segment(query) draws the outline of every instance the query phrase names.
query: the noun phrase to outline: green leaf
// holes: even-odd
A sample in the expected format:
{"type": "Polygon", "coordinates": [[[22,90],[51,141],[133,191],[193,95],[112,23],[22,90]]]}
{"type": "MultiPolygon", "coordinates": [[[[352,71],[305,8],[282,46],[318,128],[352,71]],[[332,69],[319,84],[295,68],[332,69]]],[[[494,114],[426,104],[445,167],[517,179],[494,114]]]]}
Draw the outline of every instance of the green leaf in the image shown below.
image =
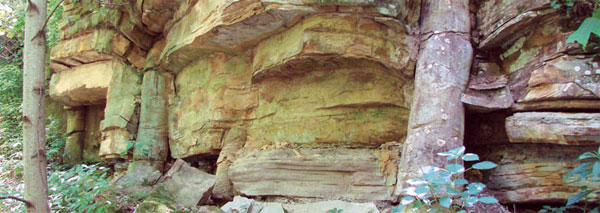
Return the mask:
{"type": "Polygon", "coordinates": [[[401,205],[405,206],[410,204],[414,202],[415,200],[415,198],[410,196],[406,196],[402,198],[401,201],[401,205]]]}
{"type": "Polygon", "coordinates": [[[445,197],[441,197],[439,201],[440,205],[446,208],[449,208],[450,207],[452,203],[452,199],[450,197],[444,196],[445,197]]]}
{"type": "Polygon", "coordinates": [[[459,164],[449,164],[445,166],[446,170],[447,170],[452,173],[463,173],[465,170],[464,166],[459,164]]]}
{"type": "Polygon", "coordinates": [[[584,153],[578,156],[577,161],[589,158],[592,158],[596,156],[594,154],[590,152],[585,152],[587,153],[584,153]]]}
{"type": "Polygon", "coordinates": [[[567,42],[568,43],[572,42],[576,42],[582,45],[585,50],[586,47],[591,33],[593,33],[599,36],[600,36],[600,18],[594,17],[588,17],[590,18],[586,18],[579,28],[568,37],[567,42]]]}
{"type": "Polygon", "coordinates": [[[437,153],[437,155],[442,156],[446,156],[447,158],[447,160],[453,160],[459,157],[464,154],[465,148],[466,147],[462,146],[450,150],[446,152],[437,153]]]}
{"type": "Polygon", "coordinates": [[[415,200],[417,201],[413,203],[412,208],[414,210],[416,210],[422,207],[423,204],[418,200],[415,200]]]}
{"type": "Polygon", "coordinates": [[[460,195],[461,192],[458,191],[452,188],[448,188],[446,192],[451,195],[460,195]]]}
{"type": "Polygon", "coordinates": [[[415,193],[419,195],[422,194],[429,192],[430,189],[428,185],[422,185],[420,186],[415,189],[415,193]]]}
{"type": "Polygon", "coordinates": [[[480,192],[486,187],[485,184],[480,183],[476,182],[467,185],[467,192],[472,195],[474,195],[480,192]]]}
{"type": "Polygon", "coordinates": [[[467,185],[468,183],[469,182],[465,179],[457,179],[453,182],[457,185],[467,185]]]}
{"type": "Polygon", "coordinates": [[[593,165],[592,171],[593,179],[596,180],[597,180],[600,174],[600,161],[595,161],[593,165]]]}
{"type": "Polygon", "coordinates": [[[480,160],[478,155],[476,154],[470,153],[468,153],[461,157],[465,161],[478,161],[480,160]]]}
{"type": "Polygon", "coordinates": [[[471,207],[469,206],[473,206],[476,203],[478,202],[478,198],[473,196],[469,196],[471,197],[468,197],[465,201],[466,206],[471,207]]]}
{"type": "Polygon", "coordinates": [[[495,198],[490,196],[485,196],[487,197],[481,197],[479,198],[479,202],[481,202],[487,204],[492,204],[500,202],[495,198]]]}
{"type": "Polygon", "coordinates": [[[588,167],[593,163],[589,162],[586,162],[581,164],[566,175],[565,174],[564,179],[568,178],[576,174],[580,174],[586,170],[587,170],[587,166],[588,167]]]}
{"type": "Polygon", "coordinates": [[[427,183],[427,181],[423,179],[419,178],[412,178],[414,179],[410,179],[405,182],[412,186],[419,186],[427,183]]]}
{"type": "Polygon", "coordinates": [[[392,213],[399,213],[403,212],[403,211],[406,206],[402,205],[398,206],[392,207],[392,213]]]}
{"type": "Polygon", "coordinates": [[[570,197],[569,198],[567,202],[566,206],[569,206],[577,203],[589,195],[594,190],[585,190],[580,192],[579,192],[575,194],[570,197]]]}
{"type": "Polygon", "coordinates": [[[491,169],[496,167],[498,166],[494,163],[489,161],[482,161],[484,162],[480,162],[473,165],[472,168],[476,169],[483,170],[491,169]]]}

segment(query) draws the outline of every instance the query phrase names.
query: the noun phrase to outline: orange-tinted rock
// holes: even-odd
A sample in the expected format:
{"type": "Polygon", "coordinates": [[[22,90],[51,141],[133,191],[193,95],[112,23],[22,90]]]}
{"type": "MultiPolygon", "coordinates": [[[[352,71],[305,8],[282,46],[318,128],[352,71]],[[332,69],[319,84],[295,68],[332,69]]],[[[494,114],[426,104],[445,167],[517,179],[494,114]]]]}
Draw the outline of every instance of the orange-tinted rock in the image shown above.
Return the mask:
{"type": "Polygon", "coordinates": [[[565,175],[574,168],[577,164],[575,160],[579,154],[595,149],[595,147],[586,146],[581,147],[554,145],[528,144],[511,144],[513,145],[486,147],[488,148],[479,147],[478,152],[482,159],[493,161],[498,164],[498,167],[485,173],[484,178],[484,182],[497,198],[503,203],[557,202],[563,202],[574,193],[578,190],[580,186],[586,185],[591,188],[600,188],[599,184],[584,182],[574,182],[574,179],[563,179],[565,175]]]}
{"type": "Polygon", "coordinates": [[[543,112],[524,112],[522,113],[517,113],[506,119],[506,129],[510,141],[514,143],[547,143],[569,145],[583,145],[600,144],[600,113],[565,113],[543,112]]]}
{"type": "Polygon", "coordinates": [[[360,201],[393,201],[392,193],[396,175],[387,176],[382,173],[378,165],[378,158],[373,150],[365,149],[339,149],[283,149],[266,151],[250,152],[235,161],[230,170],[230,176],[235,190],[239,193],[249,196],[268,196],[296,198],[338,199],[360,201]]]}

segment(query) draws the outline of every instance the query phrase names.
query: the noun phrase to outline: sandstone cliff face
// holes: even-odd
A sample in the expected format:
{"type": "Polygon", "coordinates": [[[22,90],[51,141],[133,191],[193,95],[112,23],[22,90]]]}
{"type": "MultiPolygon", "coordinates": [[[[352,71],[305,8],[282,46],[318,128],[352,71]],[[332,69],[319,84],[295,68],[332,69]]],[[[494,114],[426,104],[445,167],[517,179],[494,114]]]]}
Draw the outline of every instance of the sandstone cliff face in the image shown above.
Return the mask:
{"type": "Polygon", "coordinates": [[[488,96],[473,105],[489,110],[506,109],[499,113],[475,114],[471,117],[482,117],[484,120],[474,119],[470,130],[475,135],[466,143],[473,143],[473,150],[479,150],[489,159],[499,163],[499,167],[484,175],[488,180],[490,189],[494,190],[503,202],[512,203],[543,202],[559,202],[569,197],[577,187],[566,184],[572,181],[561,179],[565,171],[570,171],[574,165],[568,159],[573,159],[585,150],[592,150],[599,143],[597,113],[600,102],[598,94],[599,76],[598,63],[590,60],[589,55],[576,44],[566,42],[567,37],[578,27],[560,11],[549,7],[550,1],[482,1],[477,12],[480,54],[477,60],[481,63],[474,65],[473,73],[478,81],[471,81],[470,92],[488,96]],[[513,100],[511,104],[504,104],[503,100],[513,100]],[[495,118],[485,121],[486,116],[495,118]]]}
{"type": "MultiPolygon", "coordinates": [[[[422,2],[418,0],[402,1],[341,0],[334,1],[290,0],[238,0],[112,1],[112,5],[102,6],[92,0],[66,0],[61,40],[51,52],[52,79],[50,85],[50,96],[56,101],[68,106],[67,145],[69,162],[76,163],[82,160],[150,163],[156,170],[163,170],[165,162],[173,158],[183,158],[190,162],[217,162],[214,197],[229,199],[236,195],[271,198],[306,199],[339,199],[361,201],[395,201],[400,153],[405,140],[413,97],[415,71],[421,42],[420,33],[431,29],[419,29],[422,2]]],[[[475,57],[469,83],[460,100],[467,106],[465,142],[469,148],[498,163],[498,168],[483,176],[492,190],[504,203],[553,202],[564,200],[573,190],[558,174],[572,168],[571,158],[600,142],[597,137],[600,121],[596,112],[600,105],[599,68],[578,46],[564,42],[574,27],[565,25],[566,18],[558,11],[549,7],[550,1],[483,0],[471,3],[475,57]]],[[[424,116],[438,116],[438,112],[424,116]]]]}

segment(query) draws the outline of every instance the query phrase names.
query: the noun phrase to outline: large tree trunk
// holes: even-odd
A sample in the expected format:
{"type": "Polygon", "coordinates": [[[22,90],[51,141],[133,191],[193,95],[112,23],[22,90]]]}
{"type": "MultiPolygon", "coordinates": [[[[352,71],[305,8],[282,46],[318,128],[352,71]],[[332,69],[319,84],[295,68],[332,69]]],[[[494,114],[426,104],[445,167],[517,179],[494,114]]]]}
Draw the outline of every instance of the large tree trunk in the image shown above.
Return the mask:
{"type": "Polygon", "coordinates": [[[421,46],[416,70],[414,95],[408,127],[407,138],[403,150],[398,172],[397,195],[402,194],[407,180],[418,176],[422,166],[433,166],[444,167],[447,162],[444,157],[437,156],[436,153],[446,151],[463,145],[464,123],[464,107],[460,100],[461,95],[467,84],[473,55],[473,50],[470,40],[469,0],[429,0],[423,2],[423,7],[421,29],[421,46]]]}
{"type": "Polygon", "coordinates": [[[47,179],[46,174],[45,133],[44,91],[45,49],[45,33],[40,31],[44,24],[46,16],[46,10],[47,4],[46,0],[30,0],[26,13],[24,43],[24,62],[23,85],[23,151],[25,194],[25,199],[31,202],[33,206],[27,206],[27,212],[49,212],[47,179]]]}

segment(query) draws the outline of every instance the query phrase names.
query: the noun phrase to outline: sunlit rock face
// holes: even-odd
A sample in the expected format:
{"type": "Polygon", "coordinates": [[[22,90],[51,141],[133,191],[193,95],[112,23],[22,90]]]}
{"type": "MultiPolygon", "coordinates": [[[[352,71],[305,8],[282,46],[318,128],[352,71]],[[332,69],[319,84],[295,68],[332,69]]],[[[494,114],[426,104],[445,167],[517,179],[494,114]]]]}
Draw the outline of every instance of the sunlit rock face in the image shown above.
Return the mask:
{"type": "MultiPolygon", "coordinates": [[[[367,0],[335,1],[258,0],[141,1],[95,11],[100,6],[94,1],[67,1],[60,43],[51,52],[53,75],[50,88],[53,99],[73,107],[72,119],[78,121],[77,115],[96,115],[83,106],[105,104],[103,115],[93,131],[99,133],[96,156],[111,162],[123,161],[164,163],[165,156],[196,161],[219,158],[216,184],[220,193],[295,198],[370,200],[392,201],[400,146],[405,136],[413,85],[414,68],[418,51],[418,24],[421,1],[373,1],[367,0]],[[272,187],[274,182],[283,181],[299,190],[272,187]],[[274,173],[271,179],[256,179],[252,174],[274,173]],[[311,193],[314,187],[311,183],[323,186],[320,193],[311,193]],[[168,138],[168,150],[161,144],[168,138]],[[280,170],[291,169],[287,173],[275,174],[280,170]],[[339,177],[345,181],[332,181],[339,177]],[[244,174],[251,167],[252,173],[244,174]]],[[[73,152],[86,152],[87,147],[72,147],[73,152]]],[[[81,139],[73,135],[70,145],[81,139]]]]}
{"type": "Polygon", "coordinates": [[[314,2],[304,1],[200,1],[194,5],[187,6],[188,13],[183,15],[172,25],[166,38],[166,44],[160,56],[160,67],[176,74],[175,81],[176,92],[170,100],[169,132],[171,156],[178,158],[218,155],[220,151],[229,141],[225,139],[232,127],[245,129],[245,144],[231,161],[228,173],[218,173],[228,176],[236,193],[260,196],[311,198],[342,198],[360,200],[393,200],[391,194],[396,173],[383,171],[396,163],[388,157],[380,161],[378,156],[382,145],[389,142],[401,142],[404,138],[412,89],[412,79],[418,43],[414,29],[418,14],[411,10],[396,10],[401,7],[418,8],[419,4],[413,3],[388,4],[357,1],[314,2]],[[359,168],[342,172],[339,165],[327,163],[331,160],[339,161],[351,156],[330,159],[329,153],[334,153],[340,147],[357,148],[355,155],[364,155],[365,158],[353,158],[359,168]],[[335,191],[312,194],[310,183],[328,185],[328,178],[346,174],[355,174],[348,182],[358,184],[355,189],[345,190],[346,182],[340,182],[329,187],[335,191]],[[323,175],[291,179],[285,177],[318,172],[295,155],[290,155],[292,147],[300,149],[297,153],[315,161],[322,169],[323,175]],[[277,176],[273,166],[278,165],[271,158],[251,157],[256,156],[272,156],[297,165],[285,175],[277,176]],[[306,186],[301,190],[273,189],[273,181],[279,180],[306,186]],[[252,166],[257,174],[274,173],[275,177],[262,180],[241,173],[252,166]],[[368,177],[374,183],[362,186],[359,181],[368,177]],[[264,166],[246,165],[256,163],[264,166]]]}
{"type": "MultiPolygon", "coordinates": [[[[177,0],[171,1],[149,0],[111,1],[112,5],[100,5],[96,0],[65,0],[60,40],[50,53],[52,75],[49,86],[50,98],[67,106],[69,122],[67,140],[70,163],[86,161],[125,162],[148,166],[158,171],[168,168],[167,160],[180,158],[215,175],[214,197],[229,199],[236,195],[288,200],[305,199],[309,200],[338,199],[356,201],[394,201],[399,158],[406,135],[414,85],[415,67],[419,53],[424,47],[418,21],[428,17],[421,17],[421,6],[426,4],[418,0],[177,0]]],[[[560,178],[563,173],[574,166],[571,158],[599,143],[600,65],[588,59],[592,54],[565,40],[577,27],[559,11],[550,7],[551,0],[482,0],[471,1],[473,34],[471,40],[476,53],[467,89],[460,98],[467,108],[465,140],[468,149],[501,166],[481,175],[481,179],[503,203],[560,202],[567,198],[573,187],[560,178]]],[[[455,19],[469,19],[464,13],[455,19]]]]}

